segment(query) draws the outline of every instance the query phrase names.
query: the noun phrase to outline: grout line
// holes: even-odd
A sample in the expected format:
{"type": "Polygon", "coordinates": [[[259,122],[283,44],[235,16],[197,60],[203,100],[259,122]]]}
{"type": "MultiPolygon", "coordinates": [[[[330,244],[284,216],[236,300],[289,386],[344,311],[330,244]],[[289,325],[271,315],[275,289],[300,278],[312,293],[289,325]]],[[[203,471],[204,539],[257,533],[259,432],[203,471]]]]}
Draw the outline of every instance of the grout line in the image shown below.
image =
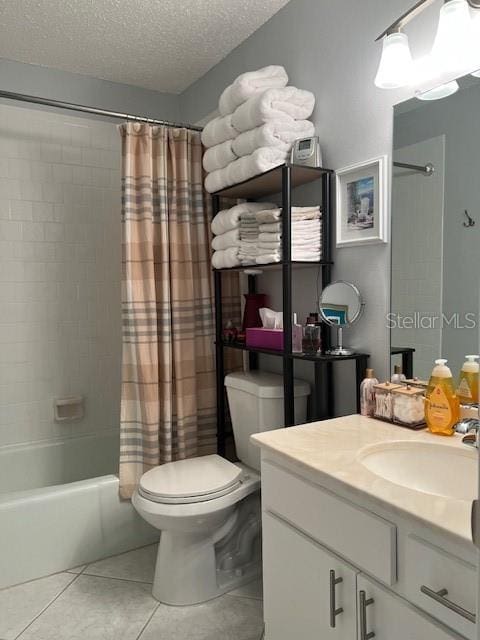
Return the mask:
{"type": "Polygon", "coordinates": [[[73,584],[78,578],[80,574],[77,575],[73,574],[69,574],[74,576],[72,580],[43,608],[22,630],[15,638],[14,640],[18,640],[23,634],[53,603],[73,584]]]}
{"type": "Polygon", "coordinates": [[[79,575],[97,578],[107,579],[121,581],[131,583],[148,585],[152,586],[153,582],[118,577],[101,575],[102,574],[85,573],[85,569],[82,573],[78,574],[79,575]]]}
{"type": "Polygon", "coordinates": [[[158,603],[140,631],[139,635],[137,636],[135,640],[140,640],[144,632],[155,614],[161,605],[160,601],[158,603]]]}

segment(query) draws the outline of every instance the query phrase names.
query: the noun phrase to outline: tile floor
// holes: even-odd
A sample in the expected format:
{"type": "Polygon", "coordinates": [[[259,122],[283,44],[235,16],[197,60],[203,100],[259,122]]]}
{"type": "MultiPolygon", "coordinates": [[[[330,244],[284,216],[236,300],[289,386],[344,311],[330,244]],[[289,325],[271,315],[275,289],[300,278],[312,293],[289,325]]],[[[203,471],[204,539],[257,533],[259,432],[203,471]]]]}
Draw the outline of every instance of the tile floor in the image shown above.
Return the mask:
{"type": "Polygon", "coordinates": [[[260,640],[262,629],[262,590],[260,581],[255,581],[207,603],[189,607],[171,607],[158,603],[151,595],[156,545],[151,545],[87,565],[6,589],[0,590],[0,640],[236,640],[260,640]]]}

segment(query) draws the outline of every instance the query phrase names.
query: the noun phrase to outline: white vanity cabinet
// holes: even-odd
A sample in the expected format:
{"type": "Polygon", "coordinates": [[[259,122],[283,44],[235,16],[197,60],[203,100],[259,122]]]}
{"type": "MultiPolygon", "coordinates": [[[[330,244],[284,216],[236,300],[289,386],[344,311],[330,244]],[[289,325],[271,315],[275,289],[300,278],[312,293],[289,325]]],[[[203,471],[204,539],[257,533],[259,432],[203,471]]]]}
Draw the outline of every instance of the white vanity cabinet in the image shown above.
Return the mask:
{"type": "Polygon", "coordinates": [[[358,604],[358,640],[366,640],[371,637],[380,640],[449,640],[460,639],[460,637],[450,632],[430,618],[422,614],[407,602],[381,586],[372,580],[360,574],[357,578],[358,604]]]}
{"type": "Polygon", "coordinates": [[[448,554],[439,555],[437,548],[416,537],[402,520],[379,509],[380,513],[360,507],[346,496],[341,496],[272,460],[262,459],[264,598],[265,640],[409,640],[447,640],[474,639],[476,629],[475,624],[423,593],[421,589],[424,584],[439,590],[445,587],[449,596],[466,610],[473,609],[475,568],[448,554]],[[462,584],[467,588],[467,594],[462,592],[462,584]]]}
{"type": "Polygon", "coordinates": [[[320,546],[273,515],[265,513],[263,519],[264,559],[264,614],[266,633],[266,640],[334,640],[354,640],[356,636],[356,570],[325,550],[320,546]]]}

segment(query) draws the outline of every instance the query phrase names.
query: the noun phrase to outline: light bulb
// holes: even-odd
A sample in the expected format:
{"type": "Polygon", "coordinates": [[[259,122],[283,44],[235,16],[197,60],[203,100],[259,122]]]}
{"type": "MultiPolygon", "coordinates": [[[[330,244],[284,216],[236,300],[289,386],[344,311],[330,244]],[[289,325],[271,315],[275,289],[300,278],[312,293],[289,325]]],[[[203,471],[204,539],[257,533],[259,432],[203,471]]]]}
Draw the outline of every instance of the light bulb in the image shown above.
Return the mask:
{"type": "Polygon", "coordinates": [[[428,101],[442,99],[454,94],[459,90],[459,86],[456,80],[440,85],[434,88],[417,94],[416,96],[419,100],[428,101]]]}
{"type": "Polygon", "coordinates": [[[472,68],[475,46],[473,30],[469,7],[467,0],[450,0],[441,7],[437,32],[432,50],[432,56],[441,72],[462,72],[472,68]]]}
{"type": "Polygon", "coordinates": [[[398,32],[387,35],[383,41],[383,47],[382,54],[378,70],[375,79],[375,85],[380,88],[389,89],[393,89],[406,86],[410,83],[411,79],[413,63],[408,41],[408,38],[406,34],[398,32]]]}

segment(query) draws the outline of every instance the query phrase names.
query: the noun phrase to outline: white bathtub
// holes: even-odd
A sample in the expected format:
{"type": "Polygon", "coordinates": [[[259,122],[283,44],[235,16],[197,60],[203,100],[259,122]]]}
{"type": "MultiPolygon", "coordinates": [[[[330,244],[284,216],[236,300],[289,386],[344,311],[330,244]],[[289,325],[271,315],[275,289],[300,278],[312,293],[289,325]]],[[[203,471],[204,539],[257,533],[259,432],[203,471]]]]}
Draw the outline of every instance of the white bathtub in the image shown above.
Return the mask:
{"type": "Polygon", "coordinates": [[[6,447],[0,448],[0,588],[43,576],[148,544],[158,539],[158,533],[139,517],[129,501],[121,501],[118,496],[118,477],[114,475],[118,458],[118,431],[97,435],[74,437],[47,443],[6,447]]]}

